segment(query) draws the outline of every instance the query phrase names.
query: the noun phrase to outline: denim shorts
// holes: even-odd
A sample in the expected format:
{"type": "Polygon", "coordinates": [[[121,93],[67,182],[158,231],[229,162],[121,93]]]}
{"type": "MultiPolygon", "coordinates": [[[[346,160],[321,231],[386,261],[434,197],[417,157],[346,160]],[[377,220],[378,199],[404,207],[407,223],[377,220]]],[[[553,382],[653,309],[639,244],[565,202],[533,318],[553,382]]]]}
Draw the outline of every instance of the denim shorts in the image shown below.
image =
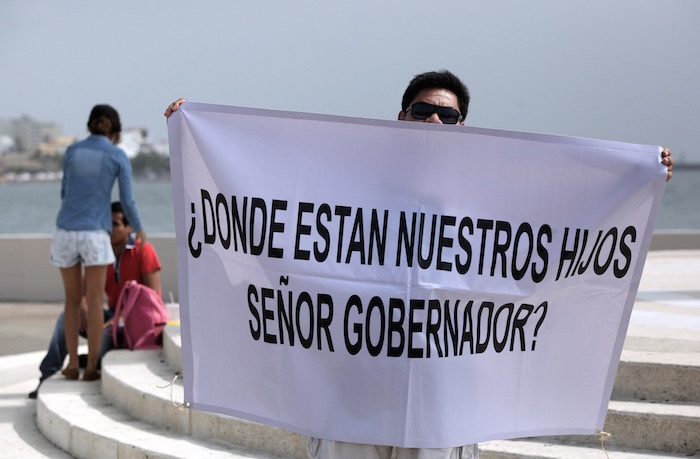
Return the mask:
{"type": "Polygon", "coordinates": [[[102,266],[114,263],[115,257],[111,244],[111,236],[107,231],[103,230],[73,231],[68,231],[58,228],[56,228],[52,242],[50,257],[52,264],[60,268],[68,268],[73,266],[80,262],[84,266],[102,266]]]}

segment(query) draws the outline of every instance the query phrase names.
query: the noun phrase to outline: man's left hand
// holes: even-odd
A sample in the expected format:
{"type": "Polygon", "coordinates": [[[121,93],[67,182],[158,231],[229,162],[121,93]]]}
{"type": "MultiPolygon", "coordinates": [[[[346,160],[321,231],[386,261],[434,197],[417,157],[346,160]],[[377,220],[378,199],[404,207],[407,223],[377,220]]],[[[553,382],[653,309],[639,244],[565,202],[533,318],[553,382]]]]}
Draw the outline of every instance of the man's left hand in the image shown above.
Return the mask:
{"type": "Polygon", "coordinates": [[[662,158],[661,163],[668,167],[666,181],[669,181],[672,177],[672,167],[674,162],[672,156],[671,150],[665,147],[661,153],[662,158]]]}

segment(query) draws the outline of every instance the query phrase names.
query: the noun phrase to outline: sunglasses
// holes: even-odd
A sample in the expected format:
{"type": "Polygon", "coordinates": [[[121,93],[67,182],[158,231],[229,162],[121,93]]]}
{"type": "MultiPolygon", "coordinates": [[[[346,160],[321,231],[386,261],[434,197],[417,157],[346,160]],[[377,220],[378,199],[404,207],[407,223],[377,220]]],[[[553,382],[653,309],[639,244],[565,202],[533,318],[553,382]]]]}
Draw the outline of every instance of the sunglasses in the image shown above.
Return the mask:
{"type": "Polygon", "coordinates": [[[437,113],[440,120],[445,124],[456,124],[463,119],[459,111],[451,107],[446,107],[434,105],[424,102],[417,102],[410,106],[405,111],[406,113],[411,112],[412,117],[418,120],[424,120],[437,113]]]}

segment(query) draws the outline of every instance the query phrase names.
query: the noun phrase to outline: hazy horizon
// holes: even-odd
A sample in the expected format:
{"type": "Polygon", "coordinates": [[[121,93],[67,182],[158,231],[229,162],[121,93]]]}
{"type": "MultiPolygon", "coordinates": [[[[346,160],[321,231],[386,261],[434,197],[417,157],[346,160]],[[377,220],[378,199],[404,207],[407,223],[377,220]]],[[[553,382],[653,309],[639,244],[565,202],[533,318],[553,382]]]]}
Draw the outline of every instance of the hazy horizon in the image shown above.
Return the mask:
{"type": "Polygon", "coordinates": [[[700,60],[698,56],[700,3],[694,0],[639,0],[563,2],[555,0],[507,1],[485,3],[446,1],[429,5],[408,0],[359,1],[340,4],[318,0],[253,2],[161,0],[140,3],[79,0],[66,4],[42,0],[2,0],[0,8],[0,118],[18,118],[24,115],[61,125],[64,134],[85,137],[88,111],[95,103],[109,103],[119,110],[124,127],[146,127],[155,142],[167,137],[164,108],[179,96],[200,102],[371,118],[396,119],[403,90],[413,74],[446,67],[460,76],[469,87],[472,97],[467,124],[479,127],[606,139],[671,147],[677,161],[700,163],[698,121],[700,60]]]}

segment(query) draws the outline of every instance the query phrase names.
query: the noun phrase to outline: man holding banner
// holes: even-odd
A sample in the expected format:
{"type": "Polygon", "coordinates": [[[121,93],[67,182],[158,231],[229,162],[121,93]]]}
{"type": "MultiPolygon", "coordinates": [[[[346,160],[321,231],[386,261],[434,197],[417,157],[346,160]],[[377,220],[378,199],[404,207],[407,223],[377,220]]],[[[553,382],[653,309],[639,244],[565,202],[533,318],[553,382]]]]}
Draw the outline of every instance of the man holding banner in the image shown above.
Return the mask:
{"type": "MultiPolygon", "coordinates": [[[[415,129],[386,123],[191,104],[169,125],[176,219],[181,297],[184,301],[183,366],[192,373],[194,361],[203,374],[188,378],[184,397],[194,406],[265,422],[308,435],[311,458],[389,458],[394,447],[372,443],[396,444],[397,459],[478,458],[478,446],[443,447],[500,438],[590,432],[590,418],[602,424],[612,381],[660,198],[659,161],[671,179],[671,151],[635,146],[606,142],[484,130],[415,129]],[[601,367],[591,389],[574,400],[561,391],[564,384],[601,367]],[[576,170],[570,177],[555,177],[543,187],[533,179],[544,162],[559,171],[576,170]],[[505,161],[515,166],[478,183],[481,167],[492,171],[505,161]],[[262,238],[244,235],[256,215],[262,216],[262,238]],[[424,219],[433,219],[431,235],[423,237],[424,219]],[[361,138],[361,149],[337,152],[361,138]],[[421,250],[421,239],[432,240],[427,257],[421,250]],[[221,306],[210,318],[203,305],[221,306]],[[329,150],[335,152],[331,169],[325,168],[329,150]],[[222,334],[204,328],[228,324],[222,334]],[[586,174],[597,175],[593,194],[586,174]],[[292,290],[303,292],[292,309],[292,290]],[[253,175],[235,174],[242,164],[253,175]],[[222,344],[216,337],[227,336],[236,342],[222,344]],[[589,418],[583,422],[570,416],[579,412],[589,418]],[[247,298],[248,310],[232,299],[247,298]],[[236,368],[230,370],[219,364],[226,359],[236,368]],[[343,405],[331,415],[325,406],[343,405]],[[287,379],[298,384],[285,393],[287,379]],[[419,227],[417,256],[413,245],[419,227]],[[314,202],[311,196],[337,203],[314,202]],[[598,290],[585,290],[593,282],[598,290]]],[[[466,87],[451,73],[444,71],[416,75],[404,94],[399,120],[464,125],[469,99],[466,87]]],[[[167,107],[166,118],[179,108],[184,98],[167,107]]]]}
{"type": "MultiPolygon", "coordinates": [[[[405,90],[402,100],[402,109],[398,115],[398,120],[439,124],[463,125],[467,114],[470,97],[467,87],[458,77],[447,70],[423,73],[414,77],[405,90]]],[[[352,459],[356,458],[379,459],[389,459],[394,448],[396,452],[396,459],[479,459],[478,445],[474,444],[451,448],[406,448],[352,443],[321,439],[310,437],[308,445],[310,457],[314,459],[352,459]]]]}

